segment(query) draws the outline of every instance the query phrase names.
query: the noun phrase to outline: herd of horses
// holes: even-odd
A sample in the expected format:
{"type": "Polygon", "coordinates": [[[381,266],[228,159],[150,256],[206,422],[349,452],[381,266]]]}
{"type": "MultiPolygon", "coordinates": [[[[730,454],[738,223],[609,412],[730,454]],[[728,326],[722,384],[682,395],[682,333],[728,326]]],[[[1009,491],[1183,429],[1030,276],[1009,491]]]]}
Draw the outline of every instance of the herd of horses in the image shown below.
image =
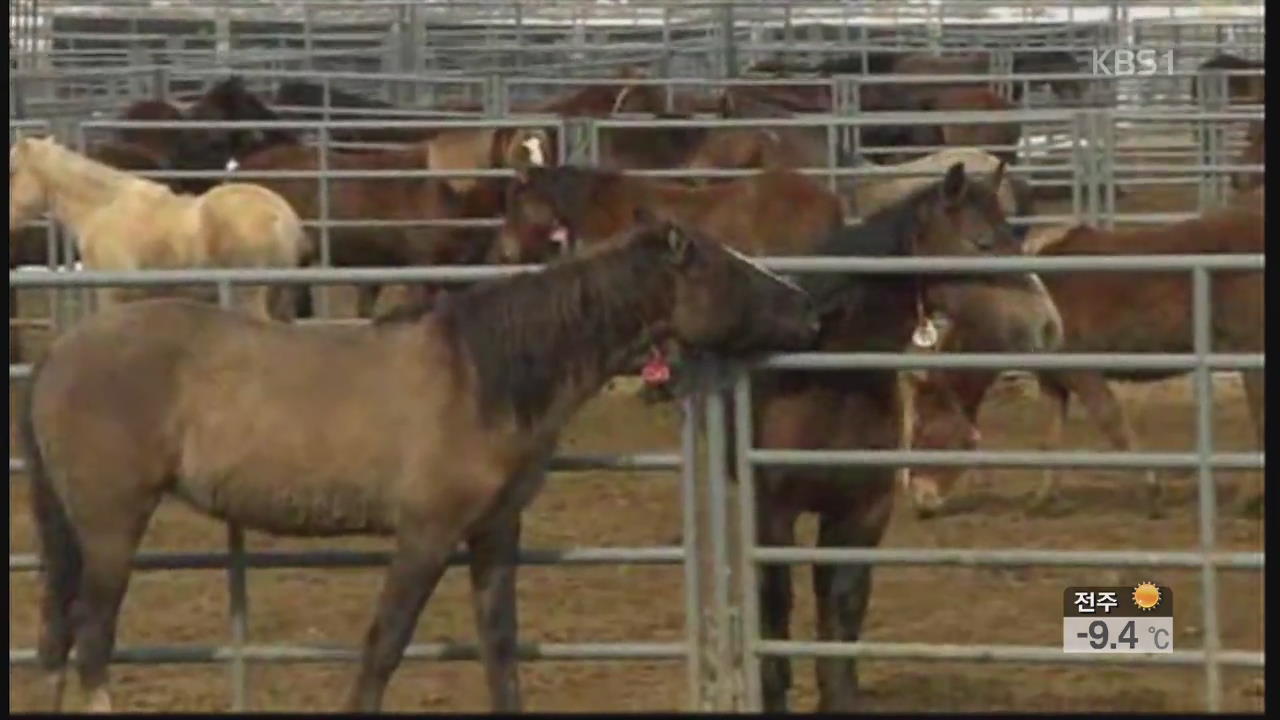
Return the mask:
{"type": "MultiPolygon", "coordinates": [[[[532,119],[529,126],[488,129],[333,131],[334,143],[394,143],[399,147],[319,149],[294,132],[198,127],[132,130],[81,155],[47,138],[22,138],[10,151],[11,268],[23,227],[43,211],[73,232],[85,268],[289,267],[313,263],[322,251],[307,223],[326,213],[335,220],[502,218],[501,229],[406,226],[329,228],[333,266],[547,262],[543,269],[446,292],[424,285],[388,312],[376,313],[377,288],[359,295],[360,326],[289,323],[312,312],[309,290],[260,295],[245,312],[187,298],[105,294],[99,310],[58,336],[35,361],[19,420],[43,565],[38,661],[50,681],[49,706],[61,706],[71,648],[90,709],[110,709],[107,672],[133,555],[160,499],[175,495],[208,515],[270,533],[309,536],[376,534],[394,538],[393,553],[347,703],[351,710],[375,711],[450,554],[460,542],[468,545],[480,653],[494,709],[517,710],[515,564],[523,510],[541,488],[558,438],[577,410],[613,376],[653,365],[651,398],[714,391],[699,366],[780,351],[902,351],[941,315],[949,328],[937,349],[972,351],[1188,352],[1191,282],[1184,274],[911,274],[779,276],[750,260],[751,255],[914,256],[1091,255],[1262,252],[1264,209],[1260,187],[1193,220],[1129,232],[1071,227],[1058,240],[1034,249],[1010,218],[1035,212],[1031,189],[1006,173],[1008,159],[969,146],[994,143],[944,129],[924,143],[913,131],[883,135],[931,178],[864,179],[838,190],[795,170],[826,147],[806,130],[681,129],[622,132],[602,144],[599,166],[564,165],[556,128],[532,119]],[[334,179],[321,199],[315,179],[253,177],[253,172],[320,168],[388,171],[510,169],[510,177],[334,179]],[[759,171],[741,178],[684,182],[629,175],[624,170],[656,166],[733,167],[759,171]],[[222,170],[215,179],[151,181],[137,170],[222,170]],[[954,145],[936,153],[910,150],[929,144],[954,145]]],[[[904,427],[904,386],[893,370],[784,371],[752,377],[754,448],[869,449],[976,447],[980,402],[999,372],[947,370],[912,379],[911,422],[904,427]]],[[[816,513],[820,546],[872,547],[884,538],[896,492],[894,467],[786,467],[759,470],[756,526],[759,545],[793,545],[799,514],[816,513]]],[[[377,118],[381,103],[297,82],[280,86],[274,109],[233,78],[217,83],[185,108],[149,101],[129,108],[127,118],[268,120],[322,112],[325,103],[377,118]]],[[[1107,380],[1159,380],[1171,373],[1040,372],[1041,387],[1060,403],[1049,442],[1058,443],[1068,397],[1075,393],[1120,448],[1137,442],[1107,380]]],[[[871,565],[844,564],[813,569],[819,640],[858,640],[871,593],[871,565]]],[[[1221,273],[1214,279],[1214,351],[1262,352],[1262,278],[1256,273],[1221,273]]],[[[625,77],[522,110],[551,115],[674,114],[663,92],[625,77]]],[[[790,566],[766,564],[759,573],[762,636],[788,638],[792,603],[790,566]]],[[[859,704],[855,659],[825,656],[816,661],[820,711],[849,711],[859,704]]],[[[715,100],[714,111],[776,118],[795,112],[793,90],[741,86],[715,100]]],[[[925,468],[911,473],[908,494],[921,514],[938,513],[961,468],[925,468]]],[[[767,657],[760,678],[767,710],[785,711],[792,670],[788,658],[767,657]]],[[[990,102],[986,87],[911,88],[911,104],[990,102]]],[[[1263,383],[1261,371],[1244,373],[1251,411],[1261,440],[1263,383]]],[[[1150,511],[1159,512],[1158,483],[1152,479],[1150,511]]]]}

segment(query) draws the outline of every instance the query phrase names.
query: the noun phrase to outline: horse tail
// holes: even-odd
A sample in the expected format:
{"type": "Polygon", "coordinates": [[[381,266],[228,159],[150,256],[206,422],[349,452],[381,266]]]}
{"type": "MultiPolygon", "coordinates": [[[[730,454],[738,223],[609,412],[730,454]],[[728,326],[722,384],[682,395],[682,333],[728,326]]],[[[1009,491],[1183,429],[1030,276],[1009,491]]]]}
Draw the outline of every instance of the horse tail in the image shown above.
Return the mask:
{"type": "Polygon", "coordinates": [[[82,563],[82,550],[67,511],[51,482],[39,444],[33,417],[33,398],[44,361],[36,361],[23,401],[19,421],[20,439],[32,492],[31,511],[39,538],[39,553],[43,566],[44,593],[41,603],[40,632],[37,654],[39,665],[45,672],[57,675],[54,703],[55,711],[61,703],[62,681],[72,641],[71,606],[78,592],[82,563]]]}
{"type": "MultiPolygon", "coordinates": [[[[307,232],[300,219],[288,204],[284,200],[285,209],[276,215],[274,236],[288,249],[289,260],[297,267],[309,266],[317,261],[319,253],[312,235],[307,232]]],[[[294,317],[298,319],[315,317],[310,285],[301,284],[292,286],[294,298],[294,317]]]]}

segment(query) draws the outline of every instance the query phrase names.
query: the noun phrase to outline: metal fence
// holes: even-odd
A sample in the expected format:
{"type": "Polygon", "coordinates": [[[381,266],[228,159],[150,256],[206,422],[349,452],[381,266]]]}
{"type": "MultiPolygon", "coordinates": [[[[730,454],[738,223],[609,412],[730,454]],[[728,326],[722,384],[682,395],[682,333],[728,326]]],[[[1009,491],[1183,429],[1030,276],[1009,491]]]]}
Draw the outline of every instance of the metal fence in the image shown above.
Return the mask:
{"type": "MultiPolygon", "coordinates": [[[[1189,272],[1193,282],[1195,351],[1189,354],[799,354],[771,357],[751,371],[945,367],[1178,369],[1193,373],[1196,405],[1196,446],[1191,452],[974,452],[764,450],[740,440],[732,463],[739,490],[731,500],[723,447],[730,426],[741,440],[752,437],[749,378],[737,378],[732,417],[718,397],[687,402],[676,452],[556,458],[555,469],[662,470],[680,473],[684,545],[624,548],[525,549],[522,564],[665,564],[684,568],[687,633],[681,642],[543,643],[521,645],[523,659],[673,659],[686,663],[692,707],[760,710],[759,659],[767,655],[1061,663],[1156,663],[1204,666],[1207,710],[1222,709],[1221,669],[1264,666],[1264,653],[1223,648],[1217,619],[1218,574],[1226,570],[1262,570],[1262,552],[1223,552],[1216,542],[1214,469],[1264,469],[1265,454],[1215,452],[1212,422],[1212,371],[1264,368],[1263,354],[1219,354],[1209,345],[1210,289],[1216,271],[1263,271],[1263,255],[1080,258],[924,259],[772,258],[765,265],[786,272],[896,273],[1142,271],[1189,272]],[[755,469],[781,465],[909,465],[990,467],[1189,468],[1198,474],[1200,543],[1184,551],[1063,551],[1007,549],[825,549],[756,547],[754,529],[755,469]],[[1204,648],[1145,658],[1066,656],[1056,647],[935,645],[865,641],[847,645],[762,639],[754,588],[759,564],[823,562],[892,565],[1183,567],[1202,572],[1204,648]],[[731,572],[705,572],[708,561],[731,572]]],[[[598,162],[607,134],[662,127],[799,127],[827,135],[828,162],[804,170],[838,187],[843,180],[895,174],[894,170],[850,164],[850,154],[876,151],[859,143],[857,129],[879,124],[937,124],[937,113],[859,113],[860,87],[883,82],[937,82],[937,76],[851,76],[786,82],[827,86],[834,101],[830,113],[760,120],[518,117],[509,111],[520,102],[562,92],[633,62],[650,66],[669,99],[684,91],[771,82],[734,77],[752,63],[780,52],[811,61],[838,53],[905,47],[959,50],[993,46],[1084,52],[1107,42],[1180,48],[1179,68],[1162,78],[1140,79],[1074,74],[1013,75],[1002,69],[968,79],[1024,84],[1022,108],[1002,113],[948,113],[947,123],[1017,122],[1027,138],[1011,171],[1038,186],[1058,186],[1071,197],[1070,215],[1021,217],[1016,222],[1166,222],[1196,213],[1120,213],[1116,198],[1131,182],[1194,184],[1200,210],[1221,203],[1226,173],[1263,171],[1239,162],[1239,125],[1264,118],[1261,107],[1225,107],[1225,76],[1195,73],[1194,65],[1219,49],[1260,57],[1263,40],[1260,1],[1255,14],[1188,20],[1173,11],[1190,3],[1066,2],[1052,22],[1045,3],[866,3],[628,3],[605,12],[589,3],[470,2],[285,4],[276,21],[252,16],[253,2],[233,13],[222,3],[189,3],[204,15],[164,19],[119,2],[111,20],[39,13],[35,2],[21,3],[30,18],[10,65],[10,135],[50,131],[80,149],[122,128],[175,126],[103,119],[138,98],[182,98],[232,69],[264,93],[281,79],[302,78],[394,102],[404,108],[402,120],[203,124],[209,127],[284,127],[308,131],[327,150],[333,130],[366,127],[553,127],[560,133],[562,160],[598,162]],[[1088,80],[1111,107],[1053,107],[1032,86],[1050,78],[1088,80]],[[458,100],[482,103],[481,117],[440,120],[436,104],[458,100]],[[972,23],[998,5],[1022,13],[1003,23],[972,23]],[[1197,106],[1189,98],[1192,77],[1207,89],[1197,106]],[[1138,11],[1170,7],[1168,18],[1138,11]]],[[[248,663],[351,661],[351,649],[254,644],[248,633],[248,569],[366,567],[386,564],[386,553],[340,550],[278,553],[246,552],[242,530],[231,527],[226,553],[157,553],[138,556],[139,569],[224,568],[228,571],[232,640],[226,645],[119,648],[118,662],[227,664],[233,710],[247,707],[248,663]]],[[[341,284],[474,281],[534,268],[456,267],[381,269],[71,272],[75,243],[49,226],[49,272],[10,271],[10,288],[70,290],[106,285],[216,284],[225,303],[233,285],[273,283],[341,284]]],[[[270,175],[315,178],[319,193],[335,178],[491,176],[510,172],[341,172],[325,169],[270,175]]],[[[405,657],[440,660],[475,659],[475,648],[436,643],[411,646],[405,657]]],[[[328,259],[331,228],[393,221],[333,219],[322,201],[317,227],[328,259]]],[[[748,171],[634,170],[650,176],[731,175],[748,171]]],[[[70,305],[55,304],[49,328],[63,328],[79,314],[70,305]]],[[[10,573],[36,570],[35,556],[10,554],[10,573]]],[[[10,665],[33,664],[34,650],[10,647],[10,665]]],[[[10,365],[11,384],[29,378],[30,365],[10,365]]],[[[149,177],[221,176],[225,173],[166,172],[149,177]]],[[[443,225],[492,225],[496,219],[478,218],[443,225]]],[[[21,461],[10,458],[10,476],[23,470],[21,461]]]]}
{"type": "MultiPolygon", "coordinates": [[[[729,532],[728,473],[723,461],[728,418],[718,395],[706,398],[707,472],[695,474],[698,408],[686,404],[679,455],[557,458],[555,469],[680,469],[685,520],[684,547],[588,548],[522,553],[521,563],[684,563],[687,634],[686,643],[539,644],[522,646],[524,659],[683,659],[688,663],[691,699],[700,708],[760,710],[759,657],[766,655],[1028,662],[1115,663],[1204,665],[1207,710],[1220,710],[1222,667],[1263,668],[1264,653],[1222,649],[1217,619],[1217,574],[1220,569],[1263,569],[1262,552],[1224,553],[1216,547],[1214,469],[1265,469],[1264,454],[1214,452],[1211,371],[1265,368],[1263,354],[1217,354],[1210,345],[1211,272],[1263,270],[1264,256],[1179,256],[967,259],[963,258],[868,259],[801,257],[765,259],[764,265],[782,272],[923,273],[1126,271],[1190,272],[1193,280],[1193,354],[1000,354],[804,353],[772,357],[758,370],[951,367],[1047,369],[1190,369],[1195,379],[1197,441],[1193,453],[1142,453],[853,450],[835,451],[763,450],[740,441],[735,456],[739,532],[729,532]],[[761,466],[906,464],[994,467],[1193,468],[1198,472],[1200,544],[1190,551],[1065,552],[1010,549],[966,550],[758,548],[754,543],[754,468],[761,466]],[[869,564],[1199,567],[1202,574],[1204,649],[1149,657],[1064,656],[1057,647],[967,646],[862,642],[851,644],[767,640],[760,638],[755,575],[758,563],[865,563],[869,564]],[[734,572],[704,572],[702,564],[708,557],[714,568],[727,568],[735,556],[734,572]],[[709,518],[705,525],[694,521],[700,510],[709,518]]],[[[228,568],[233,640],[227,647],[121,648],[117,662],[227,663],[231,672],[232,709],[245,708],[248,663],[353,660],[355,651],[251,644],[247,636],[247,568],[252,567],[346,567],[375,565],[387,561],[384,553],[316,552],[245,554],[242,530],[230,527],[227,554],[139,555],[139,569],[228,568]]],[[[534,269],[481,267],[399,270],[260,270],[40,273],[10,273],[10,286],[51,288],[214,283],[224,304],[230,301],[232,285],[269,282],[470,281],[534,269]]],[[[751,385],[745,376],[735,384],[734,426],[737,438],[751,438],[751,385]]],[[[474,659],[476,650],[448,645],[415,645],[406,657],[442,660],[474,659]]],[[[35,557],[10,554],[10,572],[37,569],[35,557]]],[[[10,665],[33,663],[34,650],[10,648],[10,665]]],[[[27,366],[10,366],[10,381],[30,376],[27,366]]],[[[10,473],[23,470],[21,461],[10,459],[10,473]]]]}

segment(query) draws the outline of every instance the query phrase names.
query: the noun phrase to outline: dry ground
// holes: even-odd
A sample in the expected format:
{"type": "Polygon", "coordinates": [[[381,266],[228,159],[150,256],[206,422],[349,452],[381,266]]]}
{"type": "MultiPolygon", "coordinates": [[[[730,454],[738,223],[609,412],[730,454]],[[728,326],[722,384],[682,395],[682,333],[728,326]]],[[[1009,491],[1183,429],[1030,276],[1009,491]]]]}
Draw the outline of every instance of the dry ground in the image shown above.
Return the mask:
{"type": "MultiPolygon", "coordinates": [[[[1060,637],[1060,596],[1065,585],[1135,584],[1150,579],[1175,589],[1175,645],[1186,650],[1201,645],[1200,582],[1196,571],[1041,569],[1014,571],[960,568],[890,567],[878,570],[863,637],[873,641],[1055,645],[1060,637]]],[[[1137,472],[1072,472],[1062,484],[1069,512],[1049,517],[1028,516],[1022,503],[1039,478],[1035,471],[999,471],[959,489],[971,511],[921,523],[900,503],[883,546],[1080,549],[1194,549],[1198,541],[1195,490],[1190,474],[1168,476],[1172,508],[1164,520],[1145,519],[1137,507],[1137,472]]],[[[886,711],[1193,711],[1203,708],[1203,671],[1192,669],[864,661],[861,678],[868,709],[886,711]]],[[[519,584],[523,639],[549,641],[677,641],[683,637],[682,574],[674,567],[522,568],[519,584]]],[[[525,543],[529,548],[664,545],[679,535],[680,509],[676,478],[668,473],[585,473],[557,475],[527,512],[525,543]]],[[[381,579],[379,570],[255,570],[250,572],[251,643],[356,645],[362,636],[381,579]]],[[[682,710],[687,704],[686,674],[681,662],[532,662],[521,667],[529,711],[682,710]]],[[[227,585],[220,571],[137,572],[122,611],[120,645],[222,644],[228,640],[227,585]]],[[[583,410],[566,435],[566,452],[662,450],[675,447],[678,416],[673,408],[646,408],[630,397],[603,396],[583,410]]],[[[116,666],[113,679],[119,708],[157,711],[225,710],[228,706],[228,678],[221,666],[116,666]]],[[[389,710],[476,711],[487,708],[481,670],[475,662],[409,662],[395,675],[387,697],[389,710]]],[[[251,708],[262,710],[325,710],[338,707],[353,673],[351,665],[251,666],[251,708]]],[[[1140,437],[1152,449],[1190,448],[1194,424],[1189,382],[1185,379],[1121,390],[1140,437]]],[[[1226,648],[1257,651],[1263,648],[1263,585],[1257,573],[1220,573],[1220,623],[1226,648]]],[[[1036,448],[1048,406],[1004,391],[984,409],[985,446],[992,448],[1036,448]]],[[[424,614],[415,641],[474,641],[465,572],[450,571],[424,614]]],[[[215,550],[224,548],[223,528],[175,503],[164,505],[145,539],[145,550],[215,550]]],[[[1219,476],[1224,506],[1218,513],[1218,542],[1227,549],[1257,551],[1263,544],[1263,521],[1236,511],[1237,499],[1260,491],[1261,474],[1219,476]]],[[[1238,382],[1231,380],[1217,392],[1215,436],[1224,449],[1253,450],[1253,437],[1238,382]]],[[[10,574],[10,648],[34,646],[37,588],[31,573],[10,574]]],[[[1262,672],[1227,671],[1224,682],[1227,710],[1262,711],[1262,672]]],[[[10,488],[10,552],[34,550],[25,480],[19,476],[10,488]]],[[[295,541],[252,534],[249,549],[382,548],[380,540],[295,541]]],[[[793,628],[797,639],[814,637],[808,567],[796,571],[797,607],[793,628]]],[[[33,670],[10,668],[10,711],[30,708],[40,686],[33,670]]],[[[1068,448],[1107,448],[1078,407],[1066,427],[1068,448]]],[[[815,703],[812,662],[800,661],[792,707],[807,712],[815,703]]],[[[1184,198],[1132,199],[1141,207],[1180,205],[1184,198]]],[[[813,523],[805,522],[800,538],[812,543],[813,523]]]]}

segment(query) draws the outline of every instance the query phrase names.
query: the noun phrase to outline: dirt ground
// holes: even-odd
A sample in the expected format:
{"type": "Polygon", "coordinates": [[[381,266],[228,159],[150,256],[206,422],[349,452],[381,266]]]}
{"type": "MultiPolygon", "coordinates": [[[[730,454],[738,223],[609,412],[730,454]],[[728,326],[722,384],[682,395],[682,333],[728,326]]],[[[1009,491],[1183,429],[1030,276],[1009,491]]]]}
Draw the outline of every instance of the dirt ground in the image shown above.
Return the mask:
{"type": "MultiPolygon", "coordinates": [[[[1202,645],[1199,571],[888,567],[878,569],[863,637],[871,641],[976,644],[1058,645],[1062,591],[1066,585],[1130,585],[1149,580],[1175,589],[1175,647],[1188,650],[1202,645]]],[[[1024,502],[1040,477],[1036,470],[990,472],[957,489],[968,511],[928,521],[915,520],[901,497],[884,547],[1193,550],[1198,544],[1196,493],[1191,473],[1167,475],[1171,510],[1163,520],[1146,519],[1140,511],[1136,472],[1068,472],[1063,483],[1066,511],[1048,516],[1029,515],[1024,502]]],[[[1195,711],[1204,708],[1203,669],[1193,668],[957,663],[864,660],[860,666],[866,709],[878,711],[1195,711]]],[[[681,567],[523,567],[518,582],[523,640],[563,642],[683,640],[684,611],[681,567]]],[[[526,548],[667,545],[680,534],[678,480],[671,473],[583,472],[556,475],[526,513],[526,548]]],[[[358,646],[382,578],[377,569],[249,571],[250,643],[358,646]]],[[[680,711],[688,704],[684,662],[536,662],[521,666],[528,711],[680,711]]],[[[221,571],[136,572],[122,612],[119,646],[223,644],[229,638],[226,581],[221,571]]],[[[677,409],[645,407],[631,397],[602,396],[582,411],[566,434],[565,452],[659,451],[677,447],[677,409]]],[[[224,666],[116,666],[112,672],[117,708],[151,711],[216,711],[228,708],[229,680],[224,666]]],[[[482,711],[488,707],[479,663],[406,661],[391,681],[386,708],[404,711],[482,711]]],[[[353,675],[351,664],[251,665],[250,706],[254,710],[317,711],[337,708],[353,675]]],[[[1195,421],[1188,378],[1120,389],[1139,436],[1150,450],[1191,448],[1195,421]]],[[[1258,651],[1263,647],[1263,585],[1257,572],[1221,572],[1219,620],[1225,649],[1258,651]]],[[[1048,405],[1010,390],[996,394],[982,412],[986,448],[1038,448],[1048,405]]],[[[1262,490],[1260,472],[1219,476],[1218,543],[1225,550],[1260,551],[1263,544],[1263,520],[1239,510],[1240,501],[1262,490]]],[[[424,613],[414,641],[474,642],[466,572],[452,569],[424,613]]],[[[225,529],[173,501],[162,506],[144,541],[144,550],[224,550],[225,529]]],[[[1253,450],[1253,436],[1238,381],[1232,377],[1216,391],[1215,438],[1224,450],[1253,450]]],[[[34,647],[38,590],[33,573],[10,573],[10,648],[34,647]]],[[[1229,711],[1264,710],[1261,671],[1225,671],[1224,704],[1229,711]]],[[[10,546],[13,553],[34,551],[26,482],[19,476],[10,484],[10,546]]],[[[249,549],[384,548],[383,540],[303,541],[249,534],[249,549]]],[[[796,639],[814,638],[809,568],[795,572],[797,606],[792,631],[796,639]]],[[[10,667],[10,711],[30,709],[42,686],[33,669],[10,667]]],[[[1110,449],[1077,406],[1068,420],[1067,447],[1110,449]]],[[[811,661],[797,661],[792,707],[807,712],[816,704],[811,661]]],[[[1132,199],[1142,209],[1181,204],[1182,198],[1132,199]]],[[[803,523],[801,542],[813,542],[814,525],[803,523]]]]}

